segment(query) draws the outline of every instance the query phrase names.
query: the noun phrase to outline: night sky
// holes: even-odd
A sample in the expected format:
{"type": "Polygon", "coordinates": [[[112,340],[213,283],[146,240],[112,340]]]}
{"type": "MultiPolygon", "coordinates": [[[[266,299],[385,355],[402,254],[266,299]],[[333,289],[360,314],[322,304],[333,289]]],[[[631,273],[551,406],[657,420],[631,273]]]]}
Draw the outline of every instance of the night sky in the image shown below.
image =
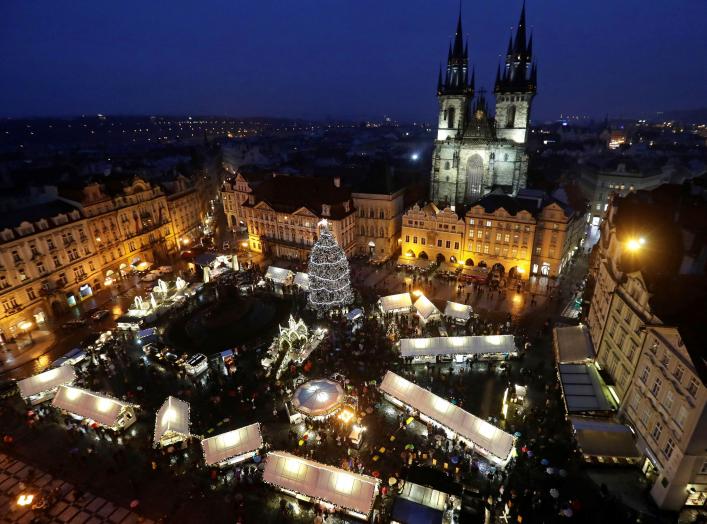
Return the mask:
{"type": "MultiPolygon", "coordinates": [[[[6,0],[0,2],[0,116],[50,116],[88,114],[198,114],[244,116],[278,116],[320,118],[380,118],[385,115],[401,120],[434,119],[436,108],[435,92],[438,64],[444,59],[455,25],[459,0],[202,0],[198,1],[6,0]]],[[[561,113],[620,116],[653,116],[656,111],[707,106],[706,30],[707,2],[700,0],[594,0],[582,2],[563,0],[528,0],[528,26],[535,33],[534,52],[539,64],[539,86],[534,115],[536,120],[555,118],[561,113]]],[[[510,27],[517,23],[521,0],[463,0],[463,21],[478,87],[492,88],[496,65],[507,44],[510,27]]]]}

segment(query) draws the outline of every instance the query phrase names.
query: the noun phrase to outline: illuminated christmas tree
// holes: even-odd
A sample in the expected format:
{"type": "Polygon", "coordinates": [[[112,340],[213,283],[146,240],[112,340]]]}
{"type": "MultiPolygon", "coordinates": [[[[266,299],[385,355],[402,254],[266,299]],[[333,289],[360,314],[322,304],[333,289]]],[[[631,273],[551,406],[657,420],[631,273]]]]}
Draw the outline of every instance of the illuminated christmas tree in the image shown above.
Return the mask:
{"type": "Polygon", "coordinates": [[[308,305],[320,313],[325,313],[333,309],[349,305],[353,302],[353,295],[350,284],[349,267],[348,261],[343,250],[338,244],[329,230],[327,221],[323,220],[319,225],[320,236],[313,246],[311,252],[308,265],[309,283],[308,305]]]}

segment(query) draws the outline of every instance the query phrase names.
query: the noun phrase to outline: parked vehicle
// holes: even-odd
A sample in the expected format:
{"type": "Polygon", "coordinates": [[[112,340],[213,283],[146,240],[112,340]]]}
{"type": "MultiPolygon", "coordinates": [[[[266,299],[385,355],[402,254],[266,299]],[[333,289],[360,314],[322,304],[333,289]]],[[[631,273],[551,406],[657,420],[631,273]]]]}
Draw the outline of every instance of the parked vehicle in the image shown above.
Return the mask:
{"type": "Polygon", "coordinates": [[[107,310],[98,310],[91,315],[91,319],[94,321],[99,321],[103,319],[111,313],[107,310]]]}
{"type": "Polygon", "coordinates": [[[208,369],[208,360],[206,356],[200,353],[194,355],[186,362],[184,366],[185,370],[189,375],[196,376],[202,373],[208,369]]]}
{"type": "Polygon", "coordinates": [[[86,324],[86,320],[82,319],[75,319],[66,322],[62,324],[62,328],[67,329],[73,329],[85,326],[86,324]]]}

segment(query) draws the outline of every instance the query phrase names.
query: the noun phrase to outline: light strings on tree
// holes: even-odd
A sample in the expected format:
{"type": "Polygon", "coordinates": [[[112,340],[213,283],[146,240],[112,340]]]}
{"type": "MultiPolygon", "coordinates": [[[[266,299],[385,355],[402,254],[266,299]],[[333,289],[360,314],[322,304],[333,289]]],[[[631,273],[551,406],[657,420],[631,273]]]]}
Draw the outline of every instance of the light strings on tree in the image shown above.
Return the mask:
{"type": "Polygon", "coordinates": [[[309,285],[308,304],[315,310],[322,313],[351,304],[353,300],[353,295],[350,284],[349,265],[343,249],[339,246],[328,228],[328,223],[324,219],[320,224],[320,236],[313,246],[311,252],[308,265],[309,285]]]}

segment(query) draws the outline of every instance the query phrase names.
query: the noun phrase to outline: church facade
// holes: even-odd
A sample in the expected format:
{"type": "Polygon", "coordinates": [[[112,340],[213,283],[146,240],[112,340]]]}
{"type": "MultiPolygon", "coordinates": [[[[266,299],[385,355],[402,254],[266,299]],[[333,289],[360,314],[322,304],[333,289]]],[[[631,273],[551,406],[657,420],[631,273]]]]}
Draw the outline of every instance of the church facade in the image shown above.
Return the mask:
{"type": "Polygon", "coordinates": [[[458,20],[454,42],[449,49],[446,72],[439,71],[437,90],[439,105],[438,130],[433,157],[430,187],[430,197],[432,201],[445,205],[468,204],[499,187],[509,194],[515,194],[526,185],[528,162],[526,147],[532,101],[536,92],[537,72],[532,53],[532,37],[526,39],[525,6],[523,6],[515,37],[510,37],[503,70],[497,69],[494,87],[495,105],[495,118],[490,115],[484,91],[475,92],[475,74],[469,69],[468,46],[463,43],[461,12],[458,20]]]}

